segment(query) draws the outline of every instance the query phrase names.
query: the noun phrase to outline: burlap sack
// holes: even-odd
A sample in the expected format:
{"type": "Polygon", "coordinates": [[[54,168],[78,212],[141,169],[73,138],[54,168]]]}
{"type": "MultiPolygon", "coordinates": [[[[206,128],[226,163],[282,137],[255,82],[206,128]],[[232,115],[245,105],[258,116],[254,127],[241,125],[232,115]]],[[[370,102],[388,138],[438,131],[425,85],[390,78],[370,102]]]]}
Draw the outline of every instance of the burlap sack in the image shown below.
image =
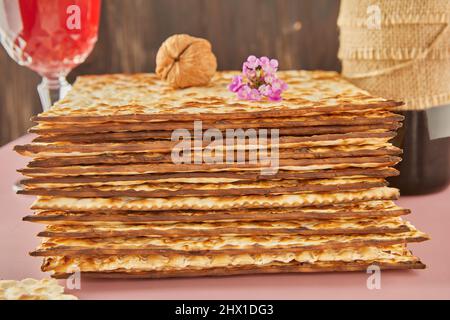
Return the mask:
{"type": "Polygon", "coordinates": [[[372,6],[378,6],[381,10],[381,25],[386,26],[400,24],[442,24],[450,22],[449,0],[356,0],[341,0],[340,14],[338,20],[338,26],[362,27],[366,27],[369,21],[368,16],[370,14],[372,6]]]}
{"type": "Polygon", "coordinates": [[[342,61],[344,76],[357,85],[377,95],[392,99],[401,100],[406,103],[404,110],[420,110],[439,105],[450,103],[450,0],[431,0],[427,1],[411,0],[384,0],[375,2],[376,8],[373,7],[374,2],[367,0],[342,0],[340,15],[338,21],[341,33],[341,44],[339,52],[339,57],[342,61]],[[377,10],[379,15],[374,19],[373,14],[377,14],[377,10]],[[373,26],[374,21],[378,24],[373,26]]]}
{"type": "Polygon", "coordinates": [[[343,74],[352,82],[359,87],[364,88],[380,96],[396,100],[405,102],[405,107],[401,110],[420,110],[435,106],[447,104],[450,102],[450,59],[442,60],[428,60],[412,60],[415,62],[407,66],[398,68],[399,64],[398,61],[390,60],[346,60],[343,63],[343,74]]]}
{"type": "Polygon", "coordinates": [[[340,27],[340,38],[341,44],[338,56],[342,60],[350,59],[379,60],[404,60],[428,58],[429,59],[450,59],[450,28],[443,24],[403,24],[405,25],[383,26],[379,29],[369,30],[363,27],[359,28],[344,26],[340,27]]]}

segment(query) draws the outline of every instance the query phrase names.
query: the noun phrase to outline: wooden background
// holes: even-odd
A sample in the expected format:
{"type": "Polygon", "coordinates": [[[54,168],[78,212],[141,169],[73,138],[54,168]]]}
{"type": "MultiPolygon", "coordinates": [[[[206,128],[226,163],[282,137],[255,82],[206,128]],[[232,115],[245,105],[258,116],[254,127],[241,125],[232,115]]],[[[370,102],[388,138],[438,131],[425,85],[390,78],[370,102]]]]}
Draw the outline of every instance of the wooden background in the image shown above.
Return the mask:
{"type": "MultiPolygon", "coordinates": [[[[340,65],[337,58],[338,42],[338,32],[336,23],[340,1],[331,0],[103,0],[102,16],[99,39],[95,49],[87,61],[72,72],[69,77],[71,82],[78,74],[124,72],[153,72],[155,67],[155,57],[160,44],[169,36],[176,33],[185,33],[209,39],[217,56],[220,69],[240,69],[243,61],[249,54],[264,55],[278,58],[281,69],[317,69],[340,70],[340,65]]],[[[30,125],[29,118],[40,111],[40,105],[36,87],[40,80],[38,76],[28,69],[19,66],[9,58],[4,50],[0,48],[0,146],[24,134],[30,125]]]]}

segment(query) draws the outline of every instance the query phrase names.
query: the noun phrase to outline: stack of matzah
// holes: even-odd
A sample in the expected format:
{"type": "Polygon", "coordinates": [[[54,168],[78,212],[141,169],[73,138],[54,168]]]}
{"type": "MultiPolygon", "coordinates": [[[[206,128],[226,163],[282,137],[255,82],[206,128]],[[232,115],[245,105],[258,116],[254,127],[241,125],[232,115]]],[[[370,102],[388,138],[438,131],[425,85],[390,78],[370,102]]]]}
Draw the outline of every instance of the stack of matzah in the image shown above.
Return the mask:
{"type": "MultiPolygon", "coordinates": [[[[23,182],[25,189],[20,193],[40,196],[32,206],[36,213],[24,220],[46,224],[42,243],[32,255],[45,257],[42,270],[53,272],[55,277],[63,277],[78,270],[88,275],[107,277],[167,277],[263,273],[364,270],[373,263],[387,269],[425,268],[423,264],[406,249],[406,243],[426,240],[427,236],[402,219],[410,211],[399,207],[392,202],[400,196],[397,190],[388,187],[385,178],[399,174],[393,167],[400,159],[401,151],[389,143],[403,117],[389,111],[400,104],[376,98],[346,82],[333,72],[287,71],[279,74],[290,85],[281,102],[254,102],[238,100],[226,88],[234,73],[218,73],[209,87],[172,90],[152,74],[92,76],[80,77],[66,98],[35,119],[38,125],[31,130],[39,135],[33,143],[15,148],[20,153],[34,158],[21,172],[28,177],[23,182]],[[172,131],[178,129],[193,130],[194,121],[202,121],[203,129],[279,129],[279,170],[273,175],[262,174],[261,163],[174,164],[171,152],[177,142],[171,141],[172,131]]],[[[236,142],[232,151],[243,147],[236,142]]]]}

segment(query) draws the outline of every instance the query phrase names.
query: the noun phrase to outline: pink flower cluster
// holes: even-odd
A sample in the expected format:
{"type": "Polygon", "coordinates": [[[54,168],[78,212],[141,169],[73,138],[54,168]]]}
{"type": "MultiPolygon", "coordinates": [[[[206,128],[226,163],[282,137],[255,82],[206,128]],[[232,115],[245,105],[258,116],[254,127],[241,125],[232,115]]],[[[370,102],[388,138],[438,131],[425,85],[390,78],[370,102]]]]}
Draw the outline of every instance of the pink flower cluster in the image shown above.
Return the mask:
{"type": "Polygon", "coordinates": [[[287,89],[287,84],[283,81],[277,78],[276,73],[278,69],[278,61],[275,59],[270,59],[267,57],[258,58],[250,55],[245,63],[244,61],[242,75],[240,75],[233,77],[232,83],[228,86],[229,90],[236,93],[239,99],[258,101],[265,97],[272,101],[278,101],[282,100],[281,94],[287,89]]]}

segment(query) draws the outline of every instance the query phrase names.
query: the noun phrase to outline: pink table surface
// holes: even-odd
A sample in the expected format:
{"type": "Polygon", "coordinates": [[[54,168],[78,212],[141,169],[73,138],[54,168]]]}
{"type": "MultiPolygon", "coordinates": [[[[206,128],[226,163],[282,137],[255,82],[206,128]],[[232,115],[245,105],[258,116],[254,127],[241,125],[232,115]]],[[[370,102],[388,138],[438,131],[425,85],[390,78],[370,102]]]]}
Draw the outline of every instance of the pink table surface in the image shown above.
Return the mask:
{"type": "MultiPolygon", "coordinates": [[[[212,278],[149,280],[119,280],[81,279],[81,290],[68,291],[82,299],[450,299],[450,214],[449,210],[450,188],[442,192],[428,196],[402,197],[398,203],[403,206],[412,209],[413,213],[408,217],[417,227],[431,235],[433,240],[410,246],[427,266],[427,270],[407,271],[383,271],[381,275],[381,290],[367,290],[366,282],[369,275],[365,273],[288,274],[284,275],[264,275],[212,278]]],[[[31,213],[29,209],[34,197],[16,195],[12,189],[12,184],[21,177],[15,170],[25,165],[27,160],[12,152],[13,145],[27,143],[31,136],[26,136],[0,148],[0,211],[1,215],[0,234],[0,279],[22,279],[28,277],[41,278],[49,276],[40,271],[40,258],[29,257],[28,252],[34,249],[39,241],[35,235],[43,226],[21,221],[22,217],[31,213]]]]}

